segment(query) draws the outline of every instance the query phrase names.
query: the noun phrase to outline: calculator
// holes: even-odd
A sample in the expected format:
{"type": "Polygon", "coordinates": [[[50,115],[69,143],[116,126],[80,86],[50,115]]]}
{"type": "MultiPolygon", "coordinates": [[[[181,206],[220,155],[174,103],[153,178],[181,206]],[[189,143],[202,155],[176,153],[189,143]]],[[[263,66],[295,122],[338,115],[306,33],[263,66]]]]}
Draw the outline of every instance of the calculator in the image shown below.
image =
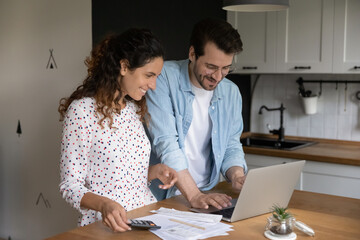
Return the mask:
{"type": "Polygon", "coordinates": [[[149,220],[140,220],[130,219],[131,223],[129,224],[131,227],[146,229],[159,229],[162,227],[155,224],[155,223],[149,220]]]}

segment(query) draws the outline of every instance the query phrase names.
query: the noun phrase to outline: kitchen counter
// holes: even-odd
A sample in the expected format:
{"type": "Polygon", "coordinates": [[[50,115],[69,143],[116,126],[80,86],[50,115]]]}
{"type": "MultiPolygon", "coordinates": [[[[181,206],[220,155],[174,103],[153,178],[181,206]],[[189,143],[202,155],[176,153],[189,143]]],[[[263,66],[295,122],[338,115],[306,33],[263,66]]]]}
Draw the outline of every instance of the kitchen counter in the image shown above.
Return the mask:
{"type": "MultiPolygon", "coordinates": [[[[341,240],[345,239],[352,240],[358,240],[360,235],[360,200],[358,199],[341,197],[295,190],[289,204],[289,211],[295,215],[296,219],[305,223],[315,230],[315,237],[310,237],[295,229],[298,240],[311,240],[322,239],[341,240]]],[[[124,233],[114,233],[100,221],[65,232],[49,238],[46,240],[85,240],[95,240],[97,239],[110,240],[120,239],[135,240],[160,239],[149,231],[138,230],[134,229],[124,233]]],[[[210,239],[222,239],[227,240],[236,239],[266,239],[263,234],[267,219],[272,214],[268,213],[232,223],[234,231],[230,231],[229,235],[215,237],[210,239]]],[[[175,197],[163,200],[128,212],[128,218],[134,218],[149,215],[151,210],[157,209],[161,207],[173,208],[179,210],[188,211],[190,206],[183,196],[181,195],[175,197]]],[[[232,190],[231,184],[224,182],[220,182],[214,189],[208,192],[214,192],[225,193],[235,198],[239,195],[232,190]]]]}
{"type": "MultiPolygon", "coordinates": [[[[270,149],[244,146],[243,148],[245,153],[251,154],[264,155],[268,156],[289,158],[307,160],[322,162],[343,164],[348,165],[360,166],[360,142],[354,141],[336,140],[328,139],[314,138],[291,136],[285,136],[285,139],[290,140],[313,141],[317,144],[312,145],[302,148],[290,151],[286,150],[270,149]]],[[[249,137],[276,138],[278,137],[276,135],[264,134],[247,132],[242,134],[241,138],[249,137]]]]}

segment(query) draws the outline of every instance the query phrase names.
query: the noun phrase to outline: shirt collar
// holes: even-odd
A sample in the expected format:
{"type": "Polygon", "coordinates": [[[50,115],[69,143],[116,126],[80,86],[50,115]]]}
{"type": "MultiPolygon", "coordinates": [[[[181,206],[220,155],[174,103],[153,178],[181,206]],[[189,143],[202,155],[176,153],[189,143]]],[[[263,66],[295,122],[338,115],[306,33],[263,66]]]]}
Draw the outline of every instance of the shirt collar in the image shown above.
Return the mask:
{"type": "Polygon", "coordinates": [[[189,60],[184,60],[181,65],[181,79],[183,79],[183,81],[180,81],[180,84],[181,90],[186,91],[192,91],[191,86],[191,84],[188,71],[189,65],[189,60]]]}

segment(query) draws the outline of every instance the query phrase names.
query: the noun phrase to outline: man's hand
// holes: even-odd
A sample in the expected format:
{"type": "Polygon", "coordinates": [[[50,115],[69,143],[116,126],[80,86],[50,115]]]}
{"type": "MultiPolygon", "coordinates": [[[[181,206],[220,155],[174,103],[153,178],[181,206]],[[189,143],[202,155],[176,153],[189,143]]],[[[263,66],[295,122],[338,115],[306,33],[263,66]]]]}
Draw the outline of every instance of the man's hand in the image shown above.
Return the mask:
{"type": "Polygon", "coordinates": [[[159,188],[164,189],[168,189],[173,186],[176,182],[178,178],[177,176],[177,172],[173,169],[164,164],[155,164],[157,165],[150,166],[149,169],[148,180],[150,181],[156,178],[158,178],[163,184],[164,185],[159,185],[159,188]]]}
{"type": "Polygon", "coordinates": [[[201,192],[197,194],[192,198],[189,201],[192,207],[197,208],[199,208],[208,209],[210,205],[216,207],[214,208],[221,209],[230,206],[231,206],[231,197],[225,194],[215,193],[205,194],[201,192]]]}
{"type": "Polygon", "coordinates": [[[227,178],[231,181],[232,185],[232,187],[234,190],[239,192],[242,188],[246,177],[244,173],[244,169],[242,167],[236,166],[232,166],[234,167],[229,168],[226,173],[227,178]]]}
{"type": "Polygon", "coordinates": [[[194,208],[200,208],[207,209],[210,205],[216,208],[221,209],[231,205],[231,197],[225,194],[215,193],[205,194],[200,191],[187,169],[178,172],[178,181],[176,185],[180,191],[194,208]]]}

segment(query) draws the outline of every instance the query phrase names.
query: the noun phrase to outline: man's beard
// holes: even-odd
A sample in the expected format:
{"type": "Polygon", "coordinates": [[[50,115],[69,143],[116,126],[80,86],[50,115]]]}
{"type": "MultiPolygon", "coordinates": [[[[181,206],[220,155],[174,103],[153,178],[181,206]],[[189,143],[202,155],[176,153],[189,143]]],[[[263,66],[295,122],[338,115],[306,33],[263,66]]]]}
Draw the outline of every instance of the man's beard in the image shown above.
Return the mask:
{"type": "Polygon", "coordinates": [[[217,81],[210,75],[204,75],[200,73],[199,73],[198,69],[201,67],[198,68],[198,65],[196,61],[194,64],[193,73],[195,77],[197,82],[199,83],[202,88],[208,91],[213,91],[221,81],[217,81]],[[205,81],[206,81],[213,83],[206,86],[205,81]]]}
{"type": "Polygon", "coordinates": [[[197,80],[204,90],[210,91],[214,90],[217,86],[218,82],[210,76],[206,75],[199,75],[195,74],[197,80]],[[206,81],[213,83],[211,84],[206,85],[205,82],[206,81]]]}

